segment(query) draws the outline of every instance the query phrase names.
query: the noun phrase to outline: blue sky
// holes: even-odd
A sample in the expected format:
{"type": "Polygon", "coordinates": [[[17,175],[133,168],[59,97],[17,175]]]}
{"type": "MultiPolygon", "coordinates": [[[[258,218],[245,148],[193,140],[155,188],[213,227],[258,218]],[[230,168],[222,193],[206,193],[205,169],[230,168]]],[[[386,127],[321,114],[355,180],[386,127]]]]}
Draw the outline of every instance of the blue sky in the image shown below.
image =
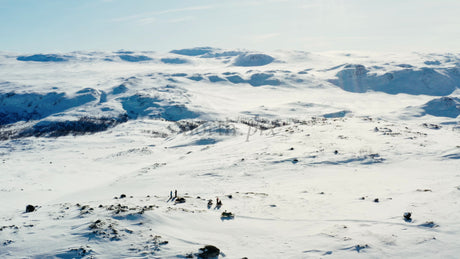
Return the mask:
{"type": "Polygon", "coordinates": [[[208,46],[224,48],[242,48],[258,50],[273,50],[278,49],[316,51],[339,50],[416,51],[448,51],[455,52],[460,51],[460,1],[456,0],[195,0],[0,0],[0,51],[43,52],[82,50],[144,50],[167,51],[174,49],[201,46],[208,46]]]}

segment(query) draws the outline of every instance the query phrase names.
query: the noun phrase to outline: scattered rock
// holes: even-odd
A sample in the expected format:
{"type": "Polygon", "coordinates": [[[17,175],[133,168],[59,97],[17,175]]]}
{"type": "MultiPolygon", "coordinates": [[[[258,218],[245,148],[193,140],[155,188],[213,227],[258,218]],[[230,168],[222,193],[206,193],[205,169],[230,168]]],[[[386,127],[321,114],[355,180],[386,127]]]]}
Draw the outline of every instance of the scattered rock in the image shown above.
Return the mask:
{"type": "Polygon", "coordinates": [[[418,189],[415,191],[420,192],[432,192],[432,190],[430,189],[418,189]]]}
{"type": "Polygon", "coordinates": [[[204,247],[199,249],[200,251],[197,256],[199,257],[197,258],[204,258],[202,259],[215,257],[219,256],[221,250],[216,247],[211,245],[207,245],[204,247]]]}
{"type": "Polygon", "coordinates": [[[186,202],[185,198],[181,197],[179,198],[177,198],[175,202],[176,203],[185,203],[186,202]]]}
{"type": "Polygon", "coordinates": [[[105,222],[100,220],[96,220],[96,221],[90,224],[88,228],[91,230],[91,234],[98,237],[105,239],[108,239],[112,241],[116,241],[120,240],[120,235],[119,231],[116,227],[118,226],[115,222],[111,222],[109,221],[105,222]]]}
{"type": "Polygon", "coordinates": [[[5,229],[9,229],[18,230],[19,228],[19,227],[15,225],[11,225],[9,226],[4,226],[0,227],[0,231],[3,231],[5,229]]]}
{"type": "Polygon", "coordinates": [[[126,198],[126,195],[125,194],[121,194],[119,198],[121,199],[126,198]]]}
{"type": "Polygon", "coordinates": [[[372,153],[374,154],[369,154],[368,156],[373,159],[379,160],[383,160],[379,157],[381,156],[377,153],[372,153]]]}
{"type": "Polygon", "coordinates": [[[411,216],[411,212],[405,212],[403,216],[405,221],[407,222],[411,222],[412,220],[411,216]]]}
{"type": "Polygon", "coordinates": [[[15,242],[11,240],[7,240],[3,242],[3,246],[6,246],[11,244],[15,242]]]}
{"type": "Polygon", "coordinates": [[[375,203],[378,203],[379,201],[378,197],[377,199],[376,197],[374,200],[375,203]]]}
{"type": "Polygon", "coordinates": [[[84,205],[80,207],[80,215],[88,214],[92,212],[94,209],[92,208],[88,205],[84,205]]]}
{"type": "Polygon", "coordinates": [[[90,248],[89,246],[83,247],[83,246],[79,248],[68,249],[70,250],[68,251],[72,254],[76,255],[80,258],[82,258],[92,253],[93,252],[90,248]]]}
{"type": "Polygon", "coordinates": [[[109,205],[111,206],[107,207],[107,210],[112,211],[114,211],[114,214],[119,214],[123,212],[127,212],[129,211],[129,207],[124,205],[118,204],[116,205],[109,205]]]}
{"type": "Polygon", "coordinates": [[[232,219],[234,218],[234,214],[230,212],[224,211],[223,213],[222,211],[221,218],[222,219],[232,219]]]}
{"type": "Polygon", "coordinates": [[[27,205],[26,208],[26,213],[29,213],[35,211],[36,207],[35,209],[35,206],[31,205],[27,205]]]}
{"type": "Polygon", "coordinates": [[[95,229],[99,228],[103,225],[102,221],[98,219],[99,220],[97,220],[91,224],[90,223],[89,229],[95,229]]]}
{"type": "Polygon", "coordinates": [[[369,248],[369,245],[365,244],[366,245],[357,245],[355,246],[355,250],[359,253],[360,251],[364,249],[369,248]]]}
{"type": "Polygon", "coordinates": [[[442,128],[442,127],[436,124],[431,124],[423,123],[422,126],[426,128],[431,129],[437,130],[442,128]]]}

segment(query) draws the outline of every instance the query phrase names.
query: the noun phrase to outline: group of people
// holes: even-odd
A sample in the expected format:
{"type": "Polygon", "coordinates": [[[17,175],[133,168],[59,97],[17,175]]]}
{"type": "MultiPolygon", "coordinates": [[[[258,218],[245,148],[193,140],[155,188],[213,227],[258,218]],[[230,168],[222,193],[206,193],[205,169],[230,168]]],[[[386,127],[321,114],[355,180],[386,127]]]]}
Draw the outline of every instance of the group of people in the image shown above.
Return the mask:
{"type": "MultiPolygon", "coordinates": [[[[177,190],[174,190],[174,195],[173,197],[173,192],[171,189],[170,194],[170,199],[176,199],[178,197],[177,194],[177,190]]],[[[222,202],[217,196],[216,198],[216,207],[220,207],[222,206],[222,202]]],[[[208,207],[212,206],[213,204],[213,200],[211,199],[209,200],[208,201],[208,207]]]]}
{"type": "MultiPolygon", "coordinates": [[[[217,196],[216,198],[216,206],[218,207],[222,206],[222,202],[217,196]]],[[[208,199],[208,206],[212,206],[213,203],[211,198],[209,201],[208,199]]]]}

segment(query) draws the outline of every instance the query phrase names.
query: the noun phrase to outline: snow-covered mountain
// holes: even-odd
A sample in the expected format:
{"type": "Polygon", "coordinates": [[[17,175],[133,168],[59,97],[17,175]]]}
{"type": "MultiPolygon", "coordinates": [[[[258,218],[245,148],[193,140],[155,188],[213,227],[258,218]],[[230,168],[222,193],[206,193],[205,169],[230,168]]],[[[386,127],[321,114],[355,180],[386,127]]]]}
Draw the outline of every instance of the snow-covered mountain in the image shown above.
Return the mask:
{"type": "Polygon", "coordinates": [[[166,53],[123,51],[113,52],[78,52],[55,54],[32,54],[0,53],[0,202],[0,257],[5,258],[137,258],[185,258],[199,256],[199,249],[209,244],[218,247],[222,258],[413,257],[455,257],[460,251],[456,241],[460,235],[458,200],[460,196],[459,174],[460,170],[460,54],[415,53],[403,54],[278,51],[270,53],[242,50],[226,50],[204,47],[178,50],[166,53]],[[175,189],[184,202],[169,195],[175,189]],[[224,211],[233,213],[234,217],[221,217],[224,211]],[[215,206],[217,197],[223,202],[222,206],[215,206]]]}

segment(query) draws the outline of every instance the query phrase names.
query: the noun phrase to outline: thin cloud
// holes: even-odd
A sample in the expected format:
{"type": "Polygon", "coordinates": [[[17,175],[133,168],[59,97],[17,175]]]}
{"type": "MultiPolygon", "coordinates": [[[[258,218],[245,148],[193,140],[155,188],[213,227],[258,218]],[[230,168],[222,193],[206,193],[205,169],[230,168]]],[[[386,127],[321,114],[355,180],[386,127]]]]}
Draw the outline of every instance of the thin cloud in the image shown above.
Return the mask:
{"type": "Polygon", "coordinates": [[[153,17],[147,17],[145,18],[144,18],[136,20],[136,24],[137,23],[141,25],[145,25],[152,24],[156,22],[156,19],[153,17]]]}
{"type": "Polygon", "coordinates": [[[266,40],[280,36],[280,33],[269,33],[267,34],[254,35],[251,39],[259,41],[266,40]]]}
{"type": "Polygon", "coordinates": [[[174,13],[189,12],[206,10],[215,8],[211,5],[207,5],[203,6],[198,6],[165,10],[159,11],[142,13],[138,14],[121,17],[115,18],[108,21],[113,22],[119,22],[132,21],[136,22],[141,23],[144,21],[147,21],[153,19],[153,17],[168,14],[174,13]]]}
{"type": "Polygon", "coordinates": [[[163,11],[156,12],[155,15],[159,15],[163,14],[174,13],[190,11],[198,11],[212,9],[215,7],[211,5],[206,5],[204,6],[199,6],[182,8],[165,10],[163,11]]]}
{"type": "Polygon", "coordinates": [[[300,8],[307,9],[321,7],[324,5],[320,3],[306,3],[308,4],[304,4],[300,6],[300,8]]]}
{"type": "Polygon", "coordinates": [[[186,17],[182,17],[174,19],[167,20],[166,22],[169,23],[180,23],[190,21],[195,19],[195,17],[193,16],[188,16],[186,17]]]}

